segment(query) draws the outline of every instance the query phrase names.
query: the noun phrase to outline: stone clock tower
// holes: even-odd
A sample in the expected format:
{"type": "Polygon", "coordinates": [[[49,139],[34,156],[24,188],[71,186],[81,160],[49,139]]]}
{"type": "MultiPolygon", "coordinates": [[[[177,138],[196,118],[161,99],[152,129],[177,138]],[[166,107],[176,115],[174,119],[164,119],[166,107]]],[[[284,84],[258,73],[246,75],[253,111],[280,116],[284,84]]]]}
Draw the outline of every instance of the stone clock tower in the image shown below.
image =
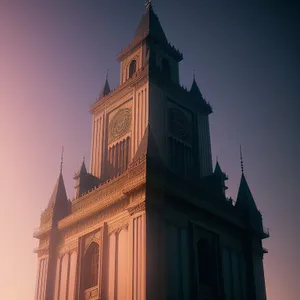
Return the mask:
{"type": "Polygon", "coordinates": [[[227,177],[218,162],[213,171],[210,141],[209,116],[212,111],[211,106],[204,99],[194,78],[190,91],[183,88],[179,81],[179,63],[184,56],[169,43],[152,6],[149,2],[132,41],[122,51],[117,58],[120,63],[120,83],[115,90],[111,90],[107,78],[96,102],[90,108],[92,119],[92,136],[90,173],[83,162],[75,176],[75,197],[70,200],[67,196],[61,171],[47,207],[41,216],[40,226],[33,234],[40,241],[37,249],[38,265],[36,300],[190,300],[194,299],[209,300],[266,300],[263,265],[263,254],[267,252],[262,246],[262,239],[269,237],[262,225],[262,217],[255,204],[244,174],[243,173],[236,202],[225,197],[227,177]]]}

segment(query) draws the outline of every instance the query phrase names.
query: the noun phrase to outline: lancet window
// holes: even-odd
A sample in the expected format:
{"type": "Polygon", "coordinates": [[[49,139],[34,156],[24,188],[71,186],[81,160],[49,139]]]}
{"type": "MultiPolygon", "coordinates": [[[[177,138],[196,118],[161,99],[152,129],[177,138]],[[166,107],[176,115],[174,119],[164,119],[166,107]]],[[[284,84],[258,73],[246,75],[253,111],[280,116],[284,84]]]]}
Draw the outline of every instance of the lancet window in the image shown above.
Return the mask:
{"type": "Polygon", "coordinates": [[[136,71],[136,60],[132,60],[129,67],[129,78],[131,78],[134,74],[136,71]]]}
{"type": "Polygon", "coordinates": [[[98,284],[99,264],[99,246],[96,242],[92,242],[87,251],[84,258],[84,264],[83,262],[84,269],[83,274],[84,284],[84,288],[85,290],[95,286],[98,284]]]}

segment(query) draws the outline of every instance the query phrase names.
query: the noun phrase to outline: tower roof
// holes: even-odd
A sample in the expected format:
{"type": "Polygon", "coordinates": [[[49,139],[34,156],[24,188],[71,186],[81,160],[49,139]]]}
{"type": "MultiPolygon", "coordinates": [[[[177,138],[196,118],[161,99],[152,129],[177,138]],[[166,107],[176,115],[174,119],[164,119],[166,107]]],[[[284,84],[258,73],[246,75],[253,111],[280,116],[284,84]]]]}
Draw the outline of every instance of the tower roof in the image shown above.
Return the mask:
{"type": "Polygon", "coordinates": [[[67,202],[68,200],[63,178],[62,172],[60,172],[60,173],[54,188],[48,204],[48,208],[56,206],[64,202],[67,202]]]}
{"type": "Polygon", "coordinates": [[[119,61],[128,53],[134,48],[147,38],[153,39],[156,43],[160,44],[168,53],[178,61],[180,61],[183,59],[183,55],[179,51],[179,50],[170,45],[164,32],[159,20],[158,16],[154,13],[151,1],[148,1],[146,5],[146,10],[142,16],[139,24],[137,28],[134,36],[130,44],[125,47],[118,56],[117,58],[119,61]]]}
{"type": "Polygon", "coordinates": [[[226,180],[228,179],[227,175],[223,172],[218,161],[217,160],[214,172],[214,176],[215,175],[222,177],[225,181],[226,180]]]}
{"type": "Polygon", "coordinates": [[[142,16],[138,27],[132,42],[134,43],[139,41],[149,35],[154,38],[160,42],[164,43],[168,43],[166,36],[163,30],[159,20],[156,14],[154,13],[151,2],[146,3],[146,10],[144,14],[142,16]]]}
{"type": "Polygon", "coordinates": [[[192,85],[190,91],[190,92],[193,96],[198,98],[202,100],[204,100],[204,99],[197,83],[195,79],[195,76],[193,79],[192,85]]]}
{"type": "Polygon", "coordinates": [[[74,176],[74,180],[75,179],[81,176],[81,175],[85,175],[88,174],[85,164],[85,160],[83,158],[83,160],[80,167],[79,171],[76,172],[74,176]]]}
{"type": "Polygon", "coordinates": [[[249,210],[256,210],[257,212],[257,207],[256,205],[253,197],[248,184],[244,175],[244,173],[242,173],[242,174],[239,187],[237,199],[236,203],[236,207],[238,208],[249,210]]]}
{"type": "Polygon", "coordinates": [[[100,92],[99,97],[98,95],[98,100],[102,99],[104,97],[109,94],[111,90],[110,89],[109,83],[108,81],[108,77],[106,76],[105,84],[104,85],[100,92]]]}

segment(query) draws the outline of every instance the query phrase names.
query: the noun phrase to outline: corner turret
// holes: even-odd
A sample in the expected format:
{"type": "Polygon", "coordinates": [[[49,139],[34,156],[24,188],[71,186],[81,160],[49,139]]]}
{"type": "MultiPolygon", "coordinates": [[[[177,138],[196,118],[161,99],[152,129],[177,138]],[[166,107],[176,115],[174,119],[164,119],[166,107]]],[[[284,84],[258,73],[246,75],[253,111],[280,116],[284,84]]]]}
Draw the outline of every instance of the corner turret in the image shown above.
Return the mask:
{"type": "Polygon", "coordinates": [[[78,172],[76,172],[73,178],[76,181],[75,186],[75,198],[79,198],[80,197],[85,193],[86,193],[90,190],[96,186],[100,185],[100,179],[88,173],[85,164],[85,160],[83,159],[81,166],[78,172]]]}
{"type": "Polygon", "coordinates": [[[111,91],[108,80],[108,76],[106,74],[106,79],[103,87],[100,92],[97,100],[99,101],[100,100],[109,94],[111,91]]]}
{"type": "Polygon", "coordinates": [[[216,182],[216,187],[218,191],[218,194],[223,195],[221,196],[226,197],[226,195],[225,193],[228,188],[227,187],[225,184],[225,181],[228,180],[228,176],[223,172],[218,161],[219,160],[217,160],[214,172],[213,174],[216,182]]]}

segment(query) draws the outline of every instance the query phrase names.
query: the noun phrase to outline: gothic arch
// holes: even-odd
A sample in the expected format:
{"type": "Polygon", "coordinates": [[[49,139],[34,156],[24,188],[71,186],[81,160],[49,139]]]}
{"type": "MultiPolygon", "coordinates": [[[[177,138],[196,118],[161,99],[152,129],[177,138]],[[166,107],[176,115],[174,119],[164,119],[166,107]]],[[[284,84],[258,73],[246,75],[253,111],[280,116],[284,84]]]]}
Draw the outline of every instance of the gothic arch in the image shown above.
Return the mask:
{"type": "Polygon", "coordinates": [[[131,61],[129,65],[129,78],[132,78],[135,73],[136,73],[137,69],[137,62],[136,58],[132,60],[131,61]]]}
{"type": "Polygon", "coordinates": [[[84,255],[83,262],[83,271],[82,275],[83,283],[83,289],[85,290],[93,287],[98,285],[99,269],[99,255],[100,251],[98,242],[92,241],[87,248],[87,249],[84,255]]]}

